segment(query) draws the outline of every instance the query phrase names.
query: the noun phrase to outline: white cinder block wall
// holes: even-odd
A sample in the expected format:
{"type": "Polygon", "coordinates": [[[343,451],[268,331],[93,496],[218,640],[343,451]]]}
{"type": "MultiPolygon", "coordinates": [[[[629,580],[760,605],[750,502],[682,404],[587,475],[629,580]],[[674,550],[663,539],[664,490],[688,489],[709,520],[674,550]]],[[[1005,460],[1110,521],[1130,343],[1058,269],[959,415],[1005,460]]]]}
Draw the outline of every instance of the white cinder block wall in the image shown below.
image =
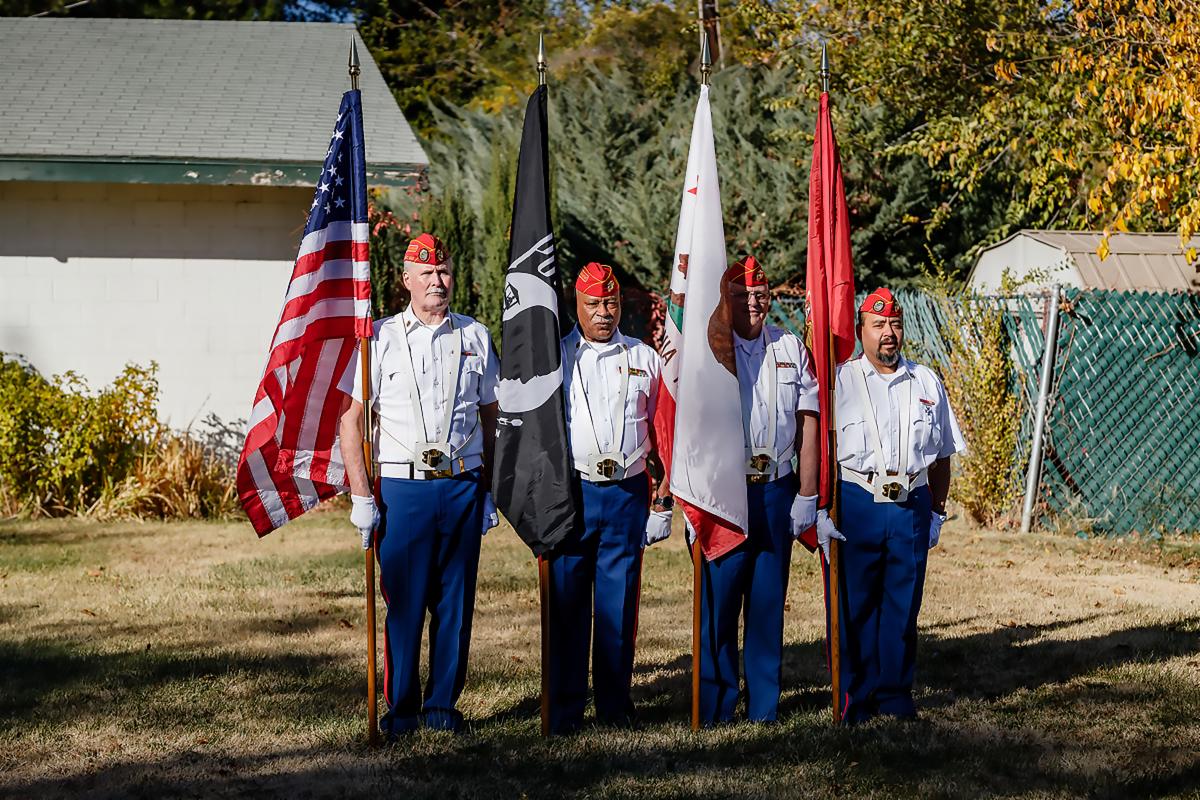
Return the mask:
{"type": "Polygon", "coordinates": [[[312,190],[301,188],[30,182],[0,182],[0,351],[22,354],[46,376],[74,369],[97,388],[110,382],[128,362],[159,364],[160,415],[173,426],[184,427],[211,411],[228,421],[248,416],[282,303],[312,190]]]}

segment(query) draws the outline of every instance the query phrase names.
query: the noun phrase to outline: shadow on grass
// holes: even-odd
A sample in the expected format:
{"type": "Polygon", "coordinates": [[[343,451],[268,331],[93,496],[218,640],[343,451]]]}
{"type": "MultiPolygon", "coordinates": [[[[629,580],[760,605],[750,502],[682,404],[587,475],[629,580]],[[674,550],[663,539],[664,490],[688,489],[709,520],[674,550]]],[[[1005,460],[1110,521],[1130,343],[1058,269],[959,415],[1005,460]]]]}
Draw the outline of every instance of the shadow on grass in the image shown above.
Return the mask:
{"type": "MultiPolygon", "coordinates": [[[[690,697],[690,656],[647,667],[657,678],[636,687],[636,699],[644,709],[640,731],[590,730],[569,739],[545,741],[536,736],[537,696],[524,697],[514,707],[475,723],[473,734],[459,738],[425,733],[375,755],[348,741],[299,749],[279,748],[249,755],[187,751],[159,760],[116,763],[73,777],[48,777],[10,788],[23,796],[280,796],[338,796],[386,791],[408,797],[609,796],[827,796],[848,795],[965,797],[1032,794],[1122,798],[1193,792],[1200,786],[1200,754],[1162,735],[1167,727],[1144,718],[1195,701],[1195,687],[1156,682],[1154,666],[1163,660],[1200,653],[1200,618],[1120,630],[1072,641],[1043,638],[1057,630],[1088,621],[1084,617],[1047,624],[1005,628],[959,637],[923,635],[920,682],[934,697],[921,721],[904,723],[881,720],[853,730],[831,728],[824,720],[828,689],[821,641],[791,643],[787,649],[782,722],[772,726],[734,725],[692,736],[685,730],[690,697]],[[1092,730],[1088,718],[1107,714],[1104,726],[1092,730]],[[1146,668],[1131,678],[1112,670],[1146,668]],[[1027,703],[1029,692],[1043,695],[1027,703]]],[[[268,674],[286,701],[260,703],[266,727],[284,732],[296,718],[347,716],[361,703],[357,677],[325,657],[200,655],[179,652],[90,654],[50,645],[0,646],[1,714],[7,720],[59,715],[60,724],[78,723],[72,709],[121,700],[104,694],[119,685],[136,696],[159,695],[204,679],[239,673],[268,674]]]]}

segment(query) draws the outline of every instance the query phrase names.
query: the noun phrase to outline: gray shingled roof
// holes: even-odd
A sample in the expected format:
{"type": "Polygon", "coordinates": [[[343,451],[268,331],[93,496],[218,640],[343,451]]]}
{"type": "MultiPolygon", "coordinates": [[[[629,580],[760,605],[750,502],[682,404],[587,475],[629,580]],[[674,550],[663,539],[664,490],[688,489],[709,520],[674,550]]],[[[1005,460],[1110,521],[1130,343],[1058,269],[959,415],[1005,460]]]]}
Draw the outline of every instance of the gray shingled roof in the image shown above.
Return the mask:
{"type": "MultiPolygon", "coordinates": [[[[1083,286],[1088,288],[1142,291],[1169,290],[1190,290],[1196,288],[1197,268],[1188,263],[1177,233],[1114,233],[1109,240],[1110,253],[1102,262],[1097,253],[1103,234],[1098,231],[1065,231],[1024,229],[988,249],[1000,247],[1017,236],[1025,236],[1063,251],[1075,266],[1083,286]]],[[[1190,241],[1188,247],[1200,247],[1200,236],[1190,241]]]]}
{"type": "MultiPolygon", "coordinates": [[[[0,19],[0,159],[34,161],[48,160],[194,162],[318,165],[326,152],[340,97],[349,86],[346,65],[351,35],[359,37],[352,24],[106,19],[0,19]]],[[[366,152],[370,166],[412,172],[429,162],[360,37],[366,152]]]]}

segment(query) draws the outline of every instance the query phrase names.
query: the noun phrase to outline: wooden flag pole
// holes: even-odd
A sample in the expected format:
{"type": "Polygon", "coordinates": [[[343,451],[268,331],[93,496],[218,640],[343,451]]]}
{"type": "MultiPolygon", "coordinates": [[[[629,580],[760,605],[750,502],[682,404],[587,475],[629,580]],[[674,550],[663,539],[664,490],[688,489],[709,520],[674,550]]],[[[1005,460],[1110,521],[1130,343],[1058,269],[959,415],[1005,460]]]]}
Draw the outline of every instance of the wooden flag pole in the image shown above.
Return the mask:
{"type": "MultiPolygon", "coordinates": [[[[839,540],[830,537],[829,576],[830,634],[829,632],[833,720],[835,725],[841,723],[840,646],[840,589],[839,540]]],[[[831,325],[829,335],[829,354],[831,386],[830,391],[829,422],[830,518],[836,528],[840,523],[840,509],[838,483],[836,409],[836,377],[837,361],[834,338],[831,325]]]]}
{"type": "MultiPolygon", "coordinates": [[[[375,571],[375,555],[373,546],[364,552],[367,647],[367,705],[368,741],[371,748],[379,745],[379,735],[377,713],[377,673],[375,571]]],[[[370,392],[370,337],[361,337],[360,342],[360,363],[362,408],[363,452],[368,482],[373,492],[375,483],[370,392]]],[[[352,35],[348,67],[352,91],[359,90],[360,63],[355,40],[352,35]]]]}
{"type": "MultiPolygon", "coordinates": [[[[540,610],[541,646],[540,650],[541,684],[540,712],[541,718],[541,733],[544,738],[550,736],[550,687],[549,676],[551,645],[550,632],[550,578],[548,557],[540,554],[537,558],[538,569],[540,610]]],[[[539,86],[546,86],[547,63],[544,44],[544,35],[539,33],[538,48],[536,66],[539,86]]]]}
{"type": "MultiPolygon", "coordinates": [[[[838,725],[842,717],[840,675],[840,598],[839,541],[830,537],[829,582],[830,630],[829,634],[833,722],[838,725]]],[[[830,476],[830,501],[829,517],[836,527],[840,522],[838,479],[836,411],[836,380],[837,360],[836,345],[831,320],[829,320],[829,373],[831,381],[829,407],[829,448],[828,457],[830,476]]],[[[823,93],[828,93],[830,72],[826,45],[822,42],[820,68],[823,93]]]]}
{"type": "Polygon", "coordinates": [[[701,635],[701,614],[702,568],[703,552],[698,537],[692,546],[693,576],[692,639],[692,684],[691,707],[691,731],[697,731],[701,728],[700,710],[701,635]]]}
{"type": "MultiPolygon", "coordinates": [[[[703,550],[697,535],[692,547],[693,575],[692,645],[692,689],[691,730],[697,731],[701,728],[700,711],[701,638],[701,614],[703,550]]],[[[707,27],[702,26],[701,33],[700,75],[702,86],[709,86],[712,67],[712,58],[707,27]]]]}
{"type": "Polygon", "coordinates": [[[538,592],[541,603],[541,735],[550,736],[550,563],[543,554],[538,556],[538,592]]]}

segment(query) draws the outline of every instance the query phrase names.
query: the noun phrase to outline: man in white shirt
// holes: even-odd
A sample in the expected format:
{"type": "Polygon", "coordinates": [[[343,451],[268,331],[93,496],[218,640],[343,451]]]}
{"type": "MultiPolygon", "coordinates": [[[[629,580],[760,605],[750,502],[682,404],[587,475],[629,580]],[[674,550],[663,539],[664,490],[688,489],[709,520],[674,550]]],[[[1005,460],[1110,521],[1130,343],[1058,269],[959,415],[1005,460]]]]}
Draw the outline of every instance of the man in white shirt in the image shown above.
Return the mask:
{"type": "Polygon", "coordinates": [[[843,721],[852,725],[882,714],[906,719],[917,716],[913,696],[917,628],[928,550],[938,544],[950,485],[950,457],[967,449],[942,382],[932,370],[903,358],[903,312],[891,292],[886,287],[869,294],[860,307],[858,333],[864,353],[838,367],[836,382],[837,455],[839,468],[840,532],[823,509],[818,514],[818,540],[827,558],[829,538],[840,539],[841,621],[841,685],[845,693],[843,721]]]}
{"type": "Polygon", "coordinates": [[[739,621],[744,620],[744,663],[748,719],[767,723],[776,719],[781,686],[784,611],[793,539],[812,527],[816,516],[819,453],[818,398],[805,347],[796,335],[764,322],[771,302],[767,275],[753,256],[748,256],[724,272],[724,294],[731,311],[736,372],[741,393],[749,519],[746,541],[730,552],[703,564],[700,718],[707,725],[732,720],[739,692],[739,621]],[[792,466],[792,456],[798,456],[798,474],[792,466]]]}
{"type": "Polygon", "coordinates": [[[426,727],[459,732],[464,723],[455,707],[465,682],[481,536],[499,522],[489,491],[497,409],[496,394],[499,366],[487,328],[471,318],[448,311],[454,282],[450,258],[442,242],[426,232],[410,242],[404,257],[403,284],[412,298],[405,312],[375,322],[371,344],[370,385],[379,480],[374,488],[369,485],[362,452],[360,357],[349,364],[338,385],[348,396],[338,430],[352,496],[351,522],[362,534],[364,549],[373,543],[380,567],[380,583],[387,608],[385,630],[385,694],[388,708],[380,727],[389,739],[426,727]],[[422,703],[419,681],[420,649],[426,613],[430,616],[429,674],[422,703]]]}
{"type": "Polygon", "coordinates": [[[551,733],[567,734],[582,726],[588,686],[588,662],[591,657],[596,716],[600,724],[625,725],[632,721],[631,688],[643,547],[669,536],[672,501],[664,481],[657,488],[651,513],[652,480],[645,466],[654,457],[651,433],[661,369],[659,356],[652,347],[620,333],[621,298],[618,282],[611,267],[593,262],[582,268],[575,285],[578,325],[562,341],[564,389],[571,454],[581,481],[582,525],[548,555],[551,580],[551,658],[550,681],[551,733]]]}

